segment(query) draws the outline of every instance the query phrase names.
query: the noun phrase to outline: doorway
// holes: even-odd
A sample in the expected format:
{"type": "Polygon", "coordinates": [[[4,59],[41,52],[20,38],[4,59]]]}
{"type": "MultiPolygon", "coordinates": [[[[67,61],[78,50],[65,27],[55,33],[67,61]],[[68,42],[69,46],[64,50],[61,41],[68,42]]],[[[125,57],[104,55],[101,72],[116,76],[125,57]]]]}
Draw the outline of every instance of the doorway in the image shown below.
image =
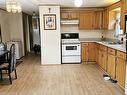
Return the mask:
{"type": "Polygon", "coordinates": [[[39,16],[35,16],[29,15],[25,13],[23,13],[23,29],[24,41],[24,45],[25,55],[26,55],[30,52],[34,51],[34,46],[36,45],[40,46],[40,27],[39,20],[39,16]]]}

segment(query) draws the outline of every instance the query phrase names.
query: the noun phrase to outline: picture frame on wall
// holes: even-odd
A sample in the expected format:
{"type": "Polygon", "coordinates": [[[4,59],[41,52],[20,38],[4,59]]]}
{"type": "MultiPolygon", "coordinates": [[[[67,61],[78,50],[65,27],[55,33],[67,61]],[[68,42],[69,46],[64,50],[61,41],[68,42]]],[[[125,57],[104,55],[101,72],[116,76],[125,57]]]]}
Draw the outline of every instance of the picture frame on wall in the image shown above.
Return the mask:
{"type": "Polygon", "coordinates": [[[56,14],[45,14],[43,15],[44,23],[44,30],[56,30],[56,14]]]}

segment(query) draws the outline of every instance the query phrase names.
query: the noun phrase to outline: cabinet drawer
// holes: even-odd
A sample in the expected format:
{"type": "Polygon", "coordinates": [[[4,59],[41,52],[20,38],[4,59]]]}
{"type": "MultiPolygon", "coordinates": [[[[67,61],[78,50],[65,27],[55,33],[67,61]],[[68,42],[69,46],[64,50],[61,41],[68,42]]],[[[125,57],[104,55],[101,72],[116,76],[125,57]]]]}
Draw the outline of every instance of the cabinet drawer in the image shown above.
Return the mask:
{"type": "Polygon", "coordinates": [[[83,43],[80,45],[84,46],[88,46],[88,43],[83,43]]]}
{"type": "Polygon", "coordinates": [[[99,49],[102,50],[102,45],[99,45],[99,49]]]}
{"type": "Polygon", "coordinates": [[[117,51],[117,57],[121,58],[125,60],[126,60],[126,53],[120,52],[122,51],[117,51]]]}
{"type": "Polygon", "coordinates": [[[102,50],[105,51],[107,51],[107,47],[106,46],[102,46],[102,50]]]}
{"type": "Polygon", "coordinates": [[[99,44],[95,44],[96,48],[99,49],[99,44]]]}
{"type": "Polygon", "coordinates": [[[114,55],[115,55],[115,50],[110,48],[108,48],[108,53],[114,55]]]}

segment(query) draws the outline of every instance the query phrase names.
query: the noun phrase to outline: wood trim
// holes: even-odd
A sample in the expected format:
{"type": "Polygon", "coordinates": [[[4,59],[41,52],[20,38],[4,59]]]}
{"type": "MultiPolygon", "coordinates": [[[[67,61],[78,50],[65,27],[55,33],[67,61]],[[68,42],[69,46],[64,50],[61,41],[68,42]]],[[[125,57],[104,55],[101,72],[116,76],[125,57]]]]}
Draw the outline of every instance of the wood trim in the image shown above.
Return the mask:
{"type": "Polygon", "coordinates": [[[116,50],[111,48],[108,48],[108,54],[114,55],[115,57],[116,53],[116,50]]]}
{"type": "Polygon", "coordinates": [[[106,8],[107,9],[110,11],[114,9],[119,8],[121,6],[121,2],[119,2],[121,1],[117,2],[111,5],[106,8]]]}
{"type": "Polygon", "coordinates": [[[73,12],[79,11],[77,12],[82,11],[95,11],[104,10],[104,8],[102,7],[98,8],[94,7],[83,7],[79,8],[71,7],[63,7],[59,9],[61,10],[59,11],[75,11],[73,12]]]}

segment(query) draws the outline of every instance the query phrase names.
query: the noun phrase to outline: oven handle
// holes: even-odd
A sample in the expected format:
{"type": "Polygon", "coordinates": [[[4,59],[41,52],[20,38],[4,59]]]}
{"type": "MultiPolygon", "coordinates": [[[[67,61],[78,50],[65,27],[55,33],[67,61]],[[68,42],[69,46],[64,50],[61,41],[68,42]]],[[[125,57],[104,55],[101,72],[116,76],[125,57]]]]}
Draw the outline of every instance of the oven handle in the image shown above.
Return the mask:
{"type": "Polygon", "coordinates": [[[80,43],[62,43],[62,45],[72,45],[77,44],[75,45],[80,45],[80,43]]]}

